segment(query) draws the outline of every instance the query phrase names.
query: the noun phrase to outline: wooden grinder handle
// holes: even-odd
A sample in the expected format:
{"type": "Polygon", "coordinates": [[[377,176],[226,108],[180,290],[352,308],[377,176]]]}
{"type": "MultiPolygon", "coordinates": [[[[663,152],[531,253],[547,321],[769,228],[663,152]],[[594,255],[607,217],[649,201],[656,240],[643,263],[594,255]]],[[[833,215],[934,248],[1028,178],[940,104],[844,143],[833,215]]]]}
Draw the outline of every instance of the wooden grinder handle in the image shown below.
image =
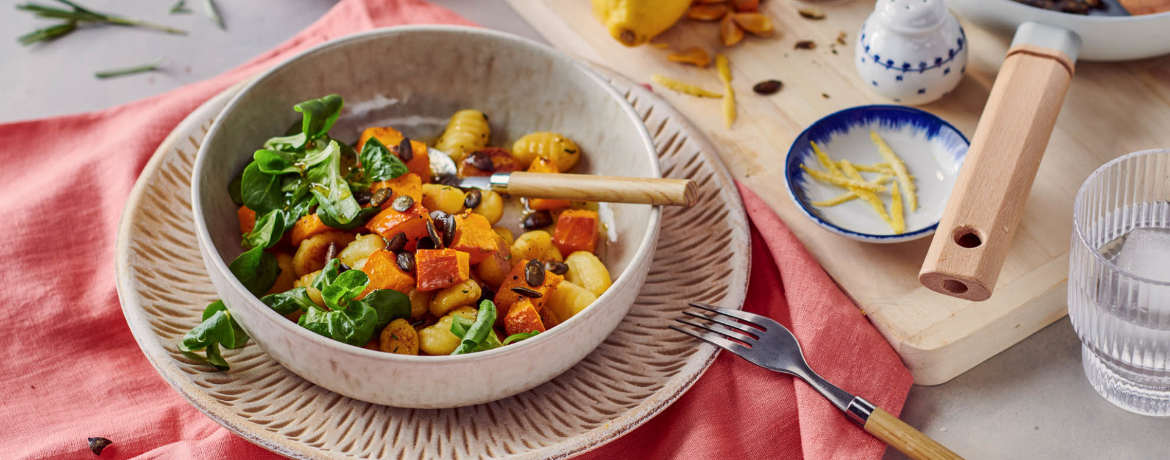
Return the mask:
{"type": "Polygon", "coordinates": [[[1073,60],[1060,51],[1032,45],[1016,45],[1011,48],[999,72],[961,170],[919,275],[920,283],[940,293],[975,301],[985,300],[990,297],[1004,262],[1028,195],[1073,74],[1073,60]]]}
{"type": "Polygon", "coordinates": [[[506,192],[514,196],[534,198],[658,205],[692,206],[697,200],[697,187],[691,180],[677,179],[614,177],[579,174],[568,174],[513,172],[508,179],[506,192]]]}
{"type": "Polygon", "coordinates": [[[927,436],[880,408],[875,408],[869,416],[863,427],[864,430],[914,460],[963,460],[961,457],[927,436]]]}

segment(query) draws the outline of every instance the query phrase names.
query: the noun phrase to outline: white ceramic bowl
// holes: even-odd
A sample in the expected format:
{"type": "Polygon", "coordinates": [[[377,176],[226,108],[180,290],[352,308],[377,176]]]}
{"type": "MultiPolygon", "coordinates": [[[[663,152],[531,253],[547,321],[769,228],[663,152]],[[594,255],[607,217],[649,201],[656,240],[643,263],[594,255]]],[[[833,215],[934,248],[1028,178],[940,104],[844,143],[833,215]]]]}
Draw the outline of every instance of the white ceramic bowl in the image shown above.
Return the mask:
{"type": "Polygon", "coordinates": [[[507,397],[544,383],[573,366],[604,340],[626,314],[642,286],[656,245],[660,211],[657,207],[613,204],[609,230],[616,238],[607,244],[604,260],[615,280],[611,288],[586,310],[544,334],[515,345],[469,355],[433,357],[388,354],[342,344],[302,328],[266,307],[231,274],[226,264],[241,252],[236,210],[227,192],[228,182],[266,138],[280,134],[300,116],[291,109],[298,102],[332,93],[341,94],[346,106],[331,133],[343,141],[355,140],[360,127],[387,124],[402,127],[407,135],[418,138],[435,135],[445,119],[460,108],[477,108],[491,115],[492,145],[508,146],[521,135],[538,130],[559,131],[580,143],[584,156],[573,172],[660,178],[656,151],[640,118],[621,95],[587,66],[547,47],[520,38],[483,29],[441,26],[413,26],[382,29],[354,35],[319,45],[264,73],[231,101],[211,127],[195,162],[192,185],[192,202],[199,245],[211,279],[233,316],[268,354],[301,377],[337,393],[368,402],[410,408],[440,408],[470,405],[507,397]]]}

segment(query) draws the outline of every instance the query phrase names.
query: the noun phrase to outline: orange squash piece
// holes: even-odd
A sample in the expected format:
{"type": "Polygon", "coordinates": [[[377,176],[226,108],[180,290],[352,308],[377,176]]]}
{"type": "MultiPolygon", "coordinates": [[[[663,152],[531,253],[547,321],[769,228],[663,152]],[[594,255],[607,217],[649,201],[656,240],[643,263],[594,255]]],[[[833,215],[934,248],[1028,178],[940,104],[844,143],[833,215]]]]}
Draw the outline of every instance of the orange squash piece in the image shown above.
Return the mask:
{"type": "Polygon", "coordinates": [[[456,231],[449,248],[468,253],[470,258],[470,265],[476,265],[488,258],[498,250],[498,241],[499,237],[492,228],[490,222],[483,216],[471,212],[454,216],[456,224],[456,231]]]}
{"type": "Polygon", "coordinates": [[[299,246],[302,241],[315,235],[331,231],[342,231],[325,225],[318,215],[312,213],[304,216],[298,219],[293,228],[291,234],[291,242],[293,246],[299,246]]]}
{"type": "MultiPolygon", "coordinates": [[[[528,199],[528,207],[533,210],[550,210],[570,207],[570,202],[566,200],[546,199],[535,199],[528,199]]],[[[543,157],[537,157],[528,167],[527,172],[546,173],[559,173],[559,170],[554,162],[543,157]]]]}
{"type": "MultiPolygon", "coordinates": [[[[412,172],[390,180],[377,182],[371,184],[370,189],[371,194],[383,188],[390,188],[393,193],[393,198],[404,195],[409,196],[417,203],[421,203],[422,199],[422,180],[420,176],[412,172]]],[[[394,199],[382,203],[383,208],[388,208],[394,199]]]]}
{"type": "Polygon", "coordinates": [[[415,254],[417,282],[417,291],[431,291],[447,287],[468,280],[470,276],[470,257],[468,253],[449,248],[435,250],[420,250],[415,254]]]}
{"type": "Polygon", "coordinates": [[[562,212],[558,218],[555,228],[552,243],[561,253],[567,255],[579,251],[594,252],[598,231],[598,213],[590,210],[569,209],[562,212]]]}
{"type": "Polygon", "coordinates": [[[238,210],[238,217],[241,234],[249,233],[255,228],[256,213],[245,206],[241,206],[238,210]]]}
{"type": "Polygon", "coordinates": [[[407,244],[404,250],[413,251],[417,246],[418,241],[425,237],[428,237],[427,224],[430,220],[429,211],[421,205],[421,200],[415,202],[413,206],[405,212],[400,212],[390,207],[385,207],[376,215],[367,222],[366,228],[372,232],[376,233],[389,240],[399,233],[404,233],[407,238],[407,244]]]}
{"type": "MultiPolygon", "coordinates": [[[[391,127],[374,127],[364,130],[355,149],[360,152],[369,138],[376,138],[391,151],[398,155],[397,147],[404,137],[402,133],[391,127]]],[[[405,163],[409,171],[419,176],[423,183],[431,183],[430,159],[427,153],[427,147],[425,143],[411,140],[413,158],[405,163]]]]}
{"type": "MultiPolygon", "coordinates": [[[[512,306],[525,299],[534,306],[537,312],[541,311],[544,307],[549,294],[563,281],[563,277],[546,270],[544,280],[540,286],[534,287],[528,285],[524,276],[525,266],[529,260],[520,260],[512,269],[502,284],[493,300],[499,312],[510,312],[512,306]],[[540,293],[541,297],[535,298],[529,298],[512,291],[513,287],[524,287],[540,293]]],[[[496,325],[503,325],[499,318],[496,325]]]]}
{"type": "Polygon", "coordinates": [[[364,296],[376,289],[389,289],[408,294],[415,286],[415,279],[408,273],[401,270],[397,264],[396,253],[380,249],[369,256],[366,263],[361,270],[369,277],[369,285],[360,297],[364,296]]]}
{"type": "Polygon", "coordinates": [[[514,158],[507,149],[499,147],[487,147],[477,151],[488,155],[491,159],[493,167],[491,171],[482,170],[474,166],[471,161],[471,155],[467,155],[462,162],[458,165],[457,174],[462,177],[479,176],[489,176],[496,172],[512,172],[517,170],[519,166],[514,158]]]}
{"type": "Polygon", "coordinates": [[[521,333],[527,333],[535,331],[545,333],[546,329],[536,308],[528,299],[523,299],[515,303],[505,316],[503,321],[505,332],[509,335],[521,333]]]}

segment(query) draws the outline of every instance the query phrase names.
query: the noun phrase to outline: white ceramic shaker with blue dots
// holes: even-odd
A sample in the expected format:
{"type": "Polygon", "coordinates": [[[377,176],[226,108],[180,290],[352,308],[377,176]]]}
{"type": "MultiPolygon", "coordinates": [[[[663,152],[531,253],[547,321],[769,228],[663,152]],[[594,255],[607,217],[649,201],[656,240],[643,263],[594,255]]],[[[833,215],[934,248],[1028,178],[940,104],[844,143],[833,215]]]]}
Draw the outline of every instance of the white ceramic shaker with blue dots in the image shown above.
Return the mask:
{"type": "Polygon", "coordinates": [[[957,86],[966,70],[968,44],[964,32],[956,18],[948,12],[945,0],[877,0],[875,9],[862,26],[855,49],[855,62],[862,80],[875,92],[898,103],[914,105],[929,103],[946,95],[957,86]]]}

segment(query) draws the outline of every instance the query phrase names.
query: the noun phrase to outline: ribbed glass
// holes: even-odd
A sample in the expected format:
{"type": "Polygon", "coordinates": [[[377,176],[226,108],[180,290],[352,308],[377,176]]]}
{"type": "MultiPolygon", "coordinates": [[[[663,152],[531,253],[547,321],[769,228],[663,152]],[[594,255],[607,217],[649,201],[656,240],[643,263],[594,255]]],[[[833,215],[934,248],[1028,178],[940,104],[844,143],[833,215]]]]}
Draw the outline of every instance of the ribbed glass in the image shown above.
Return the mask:
{"type": "Polygon", "coordinates": [[[1147,415],[1170,416],[1170,277],[1170,198],[1170,150],[1149,150],[1129,154],[1108,163],[1093,173],[1079,190],[1074,207],[1074,230],[1071,245],[1068,284],[1069,317],[1083,344],[1083,363],[1087,377],[1094,388],[1109,401],[1125,409],[1147,415]]]}

